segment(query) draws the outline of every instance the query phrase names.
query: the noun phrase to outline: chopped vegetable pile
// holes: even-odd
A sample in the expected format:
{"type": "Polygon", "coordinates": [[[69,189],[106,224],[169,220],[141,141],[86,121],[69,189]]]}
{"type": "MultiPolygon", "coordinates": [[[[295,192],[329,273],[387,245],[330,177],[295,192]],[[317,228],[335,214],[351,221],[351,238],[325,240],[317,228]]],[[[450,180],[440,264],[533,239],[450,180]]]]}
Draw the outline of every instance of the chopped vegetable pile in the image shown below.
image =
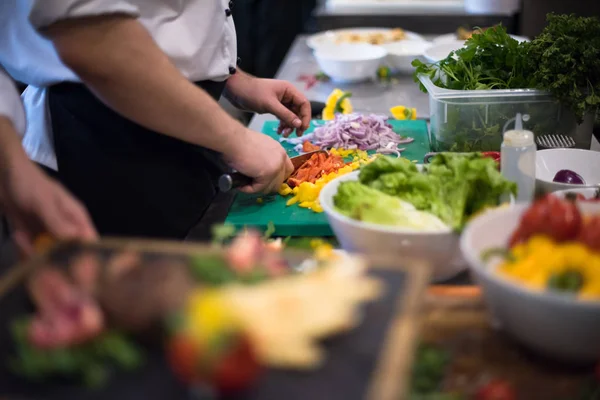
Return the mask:
{"type": "Polygon", "coordinates": [[[331,173],[337,172],[340,169],[347,165],[346,164],[341,156],[321,153],[315,154],[308,160],[289,177],[286,183],[292,188],[298,186],[303,182],[315,183],[320,178],[331,173]]]}
{"type": "MultiPolygon", "coordinates": [[[[510,238],[508,251],[495,252],[503,256],[503,261],[497,269],[499,273],[537,290],[551,290],[557,292],[570,293],[583,297],[600,299],[600,215],[587,216],[582,214],[573,199],[561,199],[551,194],[536,201],[523,215],[519,225],[510,238]]],[[[494,255],[491,250],[488,255],[494,255]]]]}
{"type": "MultiPolygon", "coordinates": [[[[324,212],[318,200],[320,192],[324,186],[332,180],[338,177],[353,171],[372,160],[365,151],[355,150],[341,150],[331,149],[327,158],[317,157],[305,167],[304,165],[299,168],[298,172],[293,175],[287,184],[283,184],[278,193],[283,196],[293,195],[287,202],[287,206],[297,204],[301,207],[310,209],[315,212],[319,213],[324,212]],[[351,161],[344,163],[339,161],[351,156],[351,161]],[[333,166],[339,166],[339,168],[333,168],[333,166]],[[327,161],[330,159],[334,161],[327,161]]],[[[324,156],[321,154],[316,154],[316,156],[324,156]]]]}
{"type": "Polygon", "coordinates": [[[459,231],[471,216],[485,208],[499,205],[501,195],[516,194],[516,185],[505,180],[497,169],[495,160],[476,154],[460,154],[442,153],[435,156],[429,165],[424,166],[422,172],[410,161],[403,159],[395,159],[387,157],[380,157],[362,168],[359,176],[360,182],[342,182],[334,199],[336,207],[342,212],[357,219],[369,214],[375,223],[372,215],[376,213],[392,213],[389,209],[390,201],[384,199],[384,195],[393,196],[413,205],[417,210],[426,211],[436,216],[448,226],[459,231]],[[363,210],[369,210],[368,214],[363,210]]]}
{"type": "Polygon", "coordinates": [[[313,143],[323,148],[335,148],[369,150],[376,150],[381,153],[394,154],[399,155],[398,145],[410,143],[415,140],[411,138],[403,138],[394,132],[392,126],[387,122],[387,116],[371,114],[369,115],[351,114],[349,115],[337,114],[334,120],[314,130],[313,143]]]}

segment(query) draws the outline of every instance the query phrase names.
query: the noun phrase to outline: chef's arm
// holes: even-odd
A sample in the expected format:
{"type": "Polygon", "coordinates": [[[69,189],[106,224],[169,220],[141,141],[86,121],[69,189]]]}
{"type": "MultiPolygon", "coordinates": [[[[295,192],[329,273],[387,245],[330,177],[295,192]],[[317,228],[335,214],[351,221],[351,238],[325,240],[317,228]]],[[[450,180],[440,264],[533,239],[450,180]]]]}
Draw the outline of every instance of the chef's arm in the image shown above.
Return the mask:
{"type": "Polygon", "coordinates": [[[53,43],[61,58],[103,102],[120,114],[152,130],[227,154],[240,145],[241,135],[245,134],[246,128],[232,118],[204,91],[186,79],[157,45],[144,27],[133,17],[121,14],[112,14],[92,17],[71,18],[58,21],[41,30],[53,43]]]}
{"type": "Polygon", "coordinates": [[[0,172],[2,175],[6,174],[8,169],[23,162],[30,162],[24,151],[21,144],[21,140],[17,132],[24,132],[26,123],[25,115],[20,97],[11,79],[0,66],[0,172]]]}

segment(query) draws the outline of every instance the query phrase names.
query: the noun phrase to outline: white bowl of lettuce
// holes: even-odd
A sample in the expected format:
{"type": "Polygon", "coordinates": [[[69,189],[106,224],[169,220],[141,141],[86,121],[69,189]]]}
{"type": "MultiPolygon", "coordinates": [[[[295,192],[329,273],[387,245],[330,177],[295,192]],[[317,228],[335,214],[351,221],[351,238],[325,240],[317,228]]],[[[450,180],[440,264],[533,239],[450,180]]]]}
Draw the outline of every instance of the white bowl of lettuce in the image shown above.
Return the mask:
{"type": "Polygon", "coordinates": [[[468,268],[459,250],[459,234],[469,218],[485,208],[498,205],[502,196],[515,193],[515,185],[504,180],[498,171],[494,161],[475,154],[462,155],[449,153],[435,156],[427,166],[418,166],[408,160],[389,157],[380,157],[360,170],[340,177],[327,184],[320,193],[320,203],[343,250],[371,255],[392,255],[400,257],[425,259],[433,266],[433,281],[440,281],[448,279],[468,268]]]}

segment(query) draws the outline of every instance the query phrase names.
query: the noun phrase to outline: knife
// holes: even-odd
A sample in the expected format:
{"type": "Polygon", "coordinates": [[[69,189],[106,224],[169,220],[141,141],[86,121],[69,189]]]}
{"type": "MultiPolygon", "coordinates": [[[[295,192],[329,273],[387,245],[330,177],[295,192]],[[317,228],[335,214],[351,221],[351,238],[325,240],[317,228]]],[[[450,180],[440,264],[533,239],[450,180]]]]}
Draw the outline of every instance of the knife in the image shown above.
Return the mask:
{"type": "MultiPolygon", "coordinates": [[[[218,181],[218,186],[221,192],[227,192],[233,189],[252,184],[253,179],[241,173],[237,172],[234,172],[229,174],[225,174],[220,177],[218,181]]],[[[326,150],[316,150],[318,151],[309,152],[295,157],[291,157],[290,159],[293,165],[295,171],[298,169],[315,154],[323,153],[324,154],[328,154],[326,150]]]]}

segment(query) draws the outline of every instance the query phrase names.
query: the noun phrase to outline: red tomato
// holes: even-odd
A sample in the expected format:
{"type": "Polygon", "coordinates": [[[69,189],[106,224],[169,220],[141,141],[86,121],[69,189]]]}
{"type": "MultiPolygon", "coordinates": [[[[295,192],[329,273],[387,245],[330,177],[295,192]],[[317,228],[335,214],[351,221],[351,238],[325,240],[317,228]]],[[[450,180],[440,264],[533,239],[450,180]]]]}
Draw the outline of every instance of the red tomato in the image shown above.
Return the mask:
{"type": "Polygon", "coordinates": [[[482,152],[481,154],[485,157],[491,158],[497,161],[499,161],[501,156],[499,152],[491,151],[487,151],[489,152],[482,152]]]}
{"type": "Polygon", "coordinates": [[[231,347],[224,349],[223,354],[213,354],[209,360],[203,360],[202,351],[194,341],[183,335],[177,335],[170,340],[167,347],[167,359],[176,376],[186,383],[204,382],[212,385],[221,393],[229,392],[244,389],[254,381],[260,372],[260,367],[249,340],[242,336],[236,338],[231,347]]]}
{"type": "Polygon", "coordinates": [[[514,390],[508,382],[500,380],[493,380],[479,389],[476,395],[476,400],[516,400],[516,395],[514,390]]]}
{"type": "Polygon", "coordinates": [[[583,224],[578,236],[577,240],[585,245],[591,249],[596,251],[600,251],[600,216],[594,216],[583,224]]]}
{"type": "Polygon", "coordinates": [[[183,335],[176,335],[170,339],[167,345],[167,359],[175,375],[185,383],[190,383],[200,381],[197,370],[199,362],[199,349],[197,344],[193,342],[190,338],[183,335]]]}
{"type": "Polygon", "coordinates": [[[229,392],[243,389],[253,382],[257,377],[260,371],[260,366],[252,349],[250,341],[245,337],[240,337],[234,348],[227,352],[217,363],[210,380],[220,392],[229,392]]]}
{"type": "Polygon", "coordinates": [[[563,200],[551,195],[548,195],[536,201],[523,215],[518,229],[514,232],[508,244],[512,247],[517,244],[524,241],[537,234],[545,235],[559,242],[561,242],[575,239],[579,233],[582,225],[582,218],[578,208],[574,202],[567,200],[563,200]]]}

